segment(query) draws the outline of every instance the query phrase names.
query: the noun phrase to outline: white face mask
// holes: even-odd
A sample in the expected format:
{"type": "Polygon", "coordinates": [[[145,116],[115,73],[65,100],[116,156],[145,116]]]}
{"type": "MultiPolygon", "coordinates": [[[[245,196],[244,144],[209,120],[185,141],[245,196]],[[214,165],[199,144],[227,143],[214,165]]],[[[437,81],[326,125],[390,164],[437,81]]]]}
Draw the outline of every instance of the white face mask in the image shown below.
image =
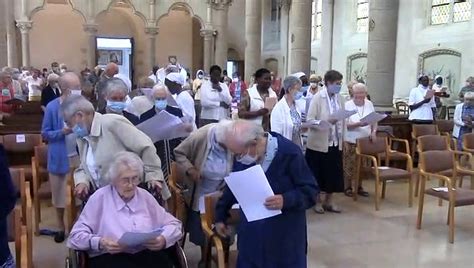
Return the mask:
{"type": "Polygon", "coordinates": [[[237,158],[237,161],[245,165],[251,165],[257,162],[258,158],[258,156],[250,156],[248,152],[244,155],[241,155],[241,156],[237,158]]]}
{"type": "Polygon", "coordinates": [[[82,92],[83,91],[79,90],[71,90],[71,95],[82,95],[81,91],[82,92]]]}

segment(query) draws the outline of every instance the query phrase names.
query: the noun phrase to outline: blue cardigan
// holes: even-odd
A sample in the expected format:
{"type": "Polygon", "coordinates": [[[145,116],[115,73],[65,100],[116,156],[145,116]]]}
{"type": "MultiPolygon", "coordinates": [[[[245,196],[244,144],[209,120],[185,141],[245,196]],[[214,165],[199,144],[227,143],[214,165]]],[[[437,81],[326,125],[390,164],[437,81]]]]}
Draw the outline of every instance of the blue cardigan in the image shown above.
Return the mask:
{"type": "Polygon", "coordinates": [[[48,143],[48,162],[47,166],[48,172],[55,174],[67,174],[69,171],[69,161],[65,139],[65,136],[63,132],[64,124],[64,120],[60,111],[60,98],[56,98],[47,105],[42,124],[42,136],[48,143]]]}
{"type": "Polygon", "coordinates": [[[0,144],[0,266],[4,264],[6,260],[10,255],[10,252],[8,244],[7,225],[7,217],[14,207],[16,202],[17,196],[17,192],[13,185],[8,167],[7,162],[5,151],[3,145],[0,144]]]}
{"type": "MultiPolygon", "coordinates": [[[[244,214],[240,211],[240,223],[238,229],[238,240],[239,262],[248,264],[252,267],[267,268],[300,268],[306,267],[307,241],[306,218],[306,210],[315,204],[314,199],[319,189],[299,147],[279,134],[272,132],[272,136],[277,137],[278,143],[278,150],[266,173],[269,183],[275,194],[282,194],[284,199],[282,214],[274,217],[248,223],[244,214]]],[[[216,207],[216,222],[226,222],[229,216],[228,212],[237,201],[228,187],[226,187],[223,194],[216,207]]],[[[249,167],[235,161],[233,171],[243,170],[249,167]]]]}

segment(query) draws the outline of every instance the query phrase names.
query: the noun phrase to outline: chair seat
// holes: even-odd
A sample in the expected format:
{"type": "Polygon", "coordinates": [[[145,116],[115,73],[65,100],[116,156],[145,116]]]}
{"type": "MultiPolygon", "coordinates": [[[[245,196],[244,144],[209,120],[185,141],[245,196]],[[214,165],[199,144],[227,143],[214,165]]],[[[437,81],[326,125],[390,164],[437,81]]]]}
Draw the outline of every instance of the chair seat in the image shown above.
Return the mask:
{"type": "MultiPolygon", "coordinates": [[[[459,206],[474,205],[474,190],[465,189],[461,188],[457,188],[455,191],[455,206],[457,207],[459,206]]],[[[431,188],[426,190],[425,189],[425,193],[429,195],[433,196],[449,201],[449,196],[448,192],[440,191],[436,191],[431,188]]]]}
{"type": "Polygon", "coordinates": [[[40,199],[52,198],[51,197],[51,187],[49,181],[48,181],[41,184],[38,190],[38,195],[40,199]]]}
{"type": "MultiPolygon", "coordinates": [[[[439,174],[449,177],[452,177],[453,175],[453,170],[451,169],[450,169],[443,171],[439,172],[439,174]]],[[[457,173],[458,176],[469,176],[472,175],[468,172],[461,170],[460,169],[457,173]]]]}
{"type": "MultiPolygon", "coordinates": [[[[390,167],[384,167],[380,168],[379,166],[379,175],[381,180],[391,180],[406,179],[411,177],[411,173],[403,169],[396,168],[390,167]]],[[[372,169],[372,172],[375,173],[375,169],[372,169]]]]}
{"type": "MultiPolygon", "coordinates": [[[[390,161],[405,161],[406,159],[406,154],[399,152],[393,152],[391,153],[390,154],[390,161]]],[[[386,156],[386,153],[381,153],[379,155],[382,160],[385,160],[386,156]]]]}

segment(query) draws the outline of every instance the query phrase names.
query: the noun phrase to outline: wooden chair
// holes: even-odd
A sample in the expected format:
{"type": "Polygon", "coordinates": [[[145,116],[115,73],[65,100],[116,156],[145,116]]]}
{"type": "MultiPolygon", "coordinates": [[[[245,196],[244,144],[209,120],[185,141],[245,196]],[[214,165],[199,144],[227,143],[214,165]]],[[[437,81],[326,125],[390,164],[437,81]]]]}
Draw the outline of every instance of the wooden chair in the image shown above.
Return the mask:
{"type": "Polygon", "coordinates": [[[417,146],[417,138],[421,136],[428,135],[439,135],[439,133],[438,126],[433,124],[413,124],[412,127],[411,138],[412,136],[412,145],[411,149],[412,157],[413,159],[415,157],[415,153],[418,153],[417,146]]]}
{"type": "Polygon", "coordinates": [[[461,206],[474,205],[474,191],[468,189],[456,188],[456,173],[457,167],[456,155],[453,151],[447,150],[442,151],[437,150],[435,151],[426,151],[420,153],[420,164],[421,186],[419,201],[417,223],[417,229],[421,229],[424,200],[424,195],[427,194],[449,202],[448,213],[449,235],[449,242],[454,243],[454,208],[461,206]],[[440,187],[437,189],[433,188],[425,189],[426,181],[428,177],[434,178],[440,180],[440,186],[444,186],[446,184],[447,187],[440,187]],[[453,170],[454,174],[452,178],[439,174],[446,170],[453,170]]]}
{"type": "MultiPolygon", "coordinates": [[[[16,228],[15,233],[22,236],[21,239],[26,241],[20,243],[24,246],[18,249],[17,249],[19,253],[23,249],[26,253],[21,253],[26,255],[21,257],[21,263],[26,263],[26,266],[20,266],[23,267],[32,267],[32,255],[33,251],[32,247],[33,243],[32,218],[32,203],[30,191],[30,183],[25,181],[25,174],[23,169],[10,168],[10,172],[13,183],[15,187],[19,192],[20,199],[15,208],[19,212],[14,217],[19,216],[19,223],[14,223],[16,228]],[[23,239],[23,231],[24,231],[25,236],[23,239]]],[[[17,255],[18,258],[18,252],[17,255]]]]}
{"type": "Polygon", "coordinates": [[[397,111],[398,114],[407,115],[409,115],[410,111],[409,106],[406,102],[403,101],[399,101],[395,103],[395,107],[397,111]]]}
{"type": "MultiPolygon", "coordinates": [[[[205,213],[201,215],[201,223],[203,231],[207,239],[208,243],[207,250],[206,267],[211,267],[211,260],[214,260],[217,264],[217,268],[227,268],[236,267],[237,255],[237,251],[228,249],[230,248],[224,243],[222,238],[216,234],[213,230],[213,226],[215,221],[215,209],[217,202],[222,193],[218,192],[216,193],[205,196],[204,203],[205,201],[205,213]],[[216,255],[212,255],[212,248],[215,248],[216,252],[216,255]]],[[[238,220],[233,212],[232,214],[231,212],[232,218],[228,223],[234,223],[238,220]]]]}
{"type": "Polygon", "coordinates": [[[474,153],[474,133],[467,133],[462,136],[462,143],[463,151],[470,153],[474,153]]]}
{"type": "MultiPolygon", "coordinates": [[[[409,184],[408,195],[408,204],[410,208],[412,205],[412,190],[413,186],[412,175],[412,160],[409,154],[403,154],[407,162],[406,169],[402,169],[385,166],[380,166],[380,154],[385,154],[386,158],[384,163],[389,163],[392,153],[389,146],[388,139],[385,137],[377,137],[374,141],[369,138],[362,138],[357,140],[357,146],[356,150],[357,158],[357,178],[353,189],[359,189],[362,167],[362,162],[365,158],[371,163],[368,172],[375,176],[375,209],[379,211],[380,195],[379,197],[381,191],[381,198],[384,199],[386,190],[386,182],[389,180],[408,180],[409,184]],[[382,188],[380,191],[380,185],[382,182],[382,188]]],[[[354,201],[357,201],[357,195],[353,195],[354,201]]],[[[408,143],[406,140],[406,147],[408,143]]]]}
{"type": "Polygon", "coordinates": [[[10,134],[3,136],[3,144],[8,158],[9,166],[17,168],[23,168],[25,172],[25,177],[27,181],[31,181],[32,179],[31,159],[34,154],[34,147],[42,144],[42,138],[40,134],[10,134]]]}
{"type": "Polygon", "coordinates": [[[452,120],[445,120],[439,119],[436,122],[437,127],[438,125],[438,129],[442,136],[443,135],[452,134],[452,133],[454,126],[454,121],[452,120]]]}
{"type": "Polygon", "coordinates": [[[8,242],[15,242],[15,254],[16,268],[28,268],[32,267],[31,259],[27,256],[29,255],[28,251],[29,245],[28,246],[27,230],[26,226],[22,225],[21,220],[22,214],[20,206],[16,206],[12,212],[8,215],[7,222],[8,229],[7,227],[8,242]]]}
{"type": "Polygon", "coordinates": [[[171,201],[168,205],[171,213],[173,215],[178,219],[179,219],[183,222],[185,222],[186,215],[186,211],[185,200],[183,196],[183,191],[179,184],[179,178],[178,169],[176,163],[172,161],[171,165],[170,172],[168,179],[168,184],[170,189],[171,195],[171,201]]]}
{"type": "Polygon", "coordinates": [[[76,199],[74,193],[74,185],[73,174],[71,173],[67,175],[66,197],[66,206],[65,210],[66,218],[66,229],[69,233],[71,231],[75,221],[76,221],[78,214],[78,210],[77,208],[78,204],[76,204],[76,199]]]}
{"type": "Polygon", "coordinates": [[[448,120],[452,120],[454,118],[454,114],[456,106],[447,106],[447,116],[448,120]]]}
{"type": "Polygon", "coordinates": [[[33,203],[35,214],[34,212],[35,217],[34,222],[35,235],[38,236],[40,228],[39,229],[39,224],[41,221],[41,199],[51,199],[51,187],[49,183],[47,167],[47,152],[48,148],[45,144],[40,146],[35,146],[34,151],[34,156],[31,161],[31,166],[33,182],[33,203]]]}

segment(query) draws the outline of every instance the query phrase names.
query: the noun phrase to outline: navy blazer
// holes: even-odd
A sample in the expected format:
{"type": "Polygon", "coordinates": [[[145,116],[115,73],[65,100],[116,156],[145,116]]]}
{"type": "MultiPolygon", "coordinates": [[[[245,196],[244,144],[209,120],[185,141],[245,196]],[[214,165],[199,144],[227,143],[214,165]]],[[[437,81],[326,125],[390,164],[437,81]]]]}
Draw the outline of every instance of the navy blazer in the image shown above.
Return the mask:
{"type": "Polygon", "coordinates": [[[7,225],[7,217],[14,207],[16,202],[17,196],[17,192],[14,187],[9,170],[6,157],[5,151],[3,145],[0,144],[0,266],[3,265],[6,260],[10,255],[10,252],[8,244],[7,225]]]}
{"type": "MultiPolygon", "coordinates": [[[[276,137],[278,142],[278,150],[268,169],[265,173],[271,187],[276,195],[281,194],[284,200],[282,214],[269,218],[248,223],[244,214],[240,210],[240,223],[238,229],[238,241],[239,259],[256,267],[276,268],[281,267],[301,268],[306,267],[307,241],[306,218],[306,209],[311,208],[315,203],[314,199],[319,190],[316,181],[311,172],[299,147],[279,134],[271,132],[272,136],[276,137]]],[[[229,216],[228,212],[237,201],[227,186],[216,207],[216,222],[226,222],[229,216]]],[[[233,171],[240,171],[250,167],[235,161],[233,171]]]]}

